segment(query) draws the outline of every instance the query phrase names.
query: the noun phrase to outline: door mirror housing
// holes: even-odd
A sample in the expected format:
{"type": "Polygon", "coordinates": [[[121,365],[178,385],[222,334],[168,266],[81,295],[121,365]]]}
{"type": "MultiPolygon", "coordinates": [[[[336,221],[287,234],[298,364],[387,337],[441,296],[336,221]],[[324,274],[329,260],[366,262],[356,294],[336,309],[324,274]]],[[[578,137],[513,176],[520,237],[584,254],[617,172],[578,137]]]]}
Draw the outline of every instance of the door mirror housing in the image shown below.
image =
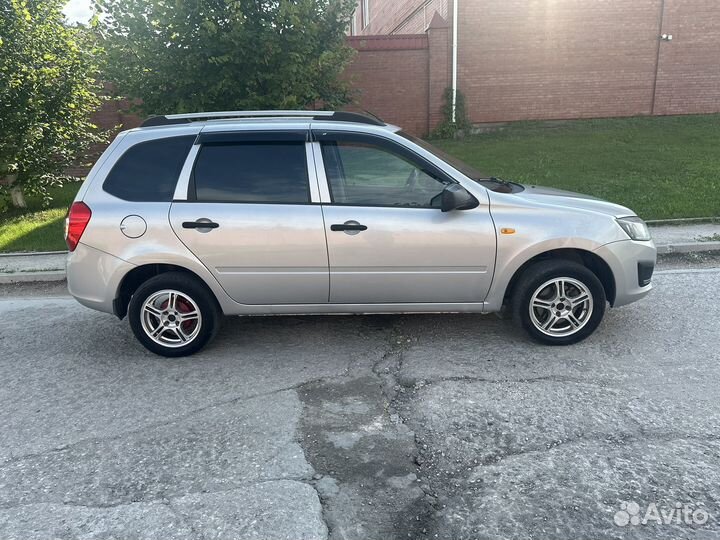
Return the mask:
{"type": "Polygon", "coordinates": [[[477,207],[479,203],[475,197],[459,184],[450,184],[446,186],[441,195],[441,211],[446,212],[454,210],[465,210],[477,207]]]}

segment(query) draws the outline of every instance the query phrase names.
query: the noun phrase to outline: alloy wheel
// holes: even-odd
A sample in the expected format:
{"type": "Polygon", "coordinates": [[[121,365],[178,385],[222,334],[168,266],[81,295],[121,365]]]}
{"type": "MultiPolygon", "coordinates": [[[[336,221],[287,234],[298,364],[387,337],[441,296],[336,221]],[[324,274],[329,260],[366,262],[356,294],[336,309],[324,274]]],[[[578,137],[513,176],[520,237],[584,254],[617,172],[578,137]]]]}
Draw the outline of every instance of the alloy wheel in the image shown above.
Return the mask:
{"type": "Polygon", "coordinates": [[[194,340],[199,333],[202,323],[202,316],[199,308],[195,301],[188,295],[177,290],[165,289],[154,293],[148,297],[142,305],[141,316],[141,325],[146,335],[156,343],[165,347],[175,348],[185,346],[194,340]]]}
{"type": "Polygon", "coordinates": [[[531,296],[529,307],[530,320],[537,330],[551,337],[566,337],[574,334],[583,328],[591,318],[593,311],[593,297],[588,287],[579,280],[567,277],[558,277],[543,283],[531,296]]]}

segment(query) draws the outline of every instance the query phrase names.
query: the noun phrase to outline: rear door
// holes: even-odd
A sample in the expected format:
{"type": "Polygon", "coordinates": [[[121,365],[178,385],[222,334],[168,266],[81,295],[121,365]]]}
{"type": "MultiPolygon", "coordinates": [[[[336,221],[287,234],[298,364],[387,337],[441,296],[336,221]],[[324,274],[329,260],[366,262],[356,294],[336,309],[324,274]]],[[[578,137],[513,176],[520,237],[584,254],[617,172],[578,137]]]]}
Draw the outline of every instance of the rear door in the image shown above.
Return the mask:
{"type": "Polygon", "coordinates": [[[205,265],[216,277],[228,294],[237,302],[254,305],[277,304],[308,304],[327,303],[329,291],[328,261],[322,211],[318,198],[315,171],[308,168],[308,131],[204,133],[198,137],[195,160],[189,183],[187,201],[173,201],[170,213],[171,224],[178,237],[205,265]]]}

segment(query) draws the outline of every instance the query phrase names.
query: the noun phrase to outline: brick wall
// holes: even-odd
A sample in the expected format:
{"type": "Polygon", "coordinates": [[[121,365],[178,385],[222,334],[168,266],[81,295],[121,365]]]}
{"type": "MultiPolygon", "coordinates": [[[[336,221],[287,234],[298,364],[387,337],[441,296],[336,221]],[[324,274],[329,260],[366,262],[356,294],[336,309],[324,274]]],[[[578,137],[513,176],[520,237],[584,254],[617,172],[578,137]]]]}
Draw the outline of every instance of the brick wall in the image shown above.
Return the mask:
{"type": "Polygon", "coordinates": [[[428,40],[425,34],[400,36],[378,36],[349,38],[349,43],[358,51],[346,75],[353,84],[357,92],[356,102],[351,109],[367,110],[414,133],[423,134],[428,131],[428,95],[429,89],[428,40]]]}
{"type": "MultiPolygon", "coordinates": [[[[720,112],[720,0],[459,0],[458,34],[459,88],[465,95],[471,121],[478,123],[538,119],[556,119],[720,112]],[[674,35],[672,41],[659,40],[662,33],[674,35]]],[[[418,32],[427,22],[426,7],[437,4],[445,15],[452,15],[452,0],[399,0],[391,2],[370,0],[371,23],[362,33],[418,32]]],[[[442,103],[442,89],[450,85],[451,29],[441,37],[438,30],[433,39],[431,27],[428,39],[429,84],[428,127],[437,124],[442,103]]],[[[381,103],[387,79],[397,67],[393,55],[388,55],[385,62],[375,57],[376,76],[384,80],[384,85],[375,85],[368,76],[359,83],[366,103],[381,103]]],[[[386,115],[389,121],[400,122],[407,111],[400,109],[386,115]]]]}
{"type": "Polygon", "coordinates": [[[657,85],[654,114],[683,114],[688,112],[707,113],[720,111],[720,2],[716,0],[666,0],[666,4],[661,33],[672,34],[672,41],[660,41],[660,48],[657,85]]]}
{"type": "Polygon", "coordinates": [[[446,18],[450,0],[368,0],[369,14],[368,26],[363,27],[363,1],[359,0],[354,17],[355,35],[419,34],[426,31],[436,12],[446,18]]]}
{"type": "Polygon", "coordinates": [[[588,2],[581,0],[494,0],[466,1],[459,3],[458,30],[459,88],[465,94],[471,121],[478,122],[620,116],[650,114],[655,70],[659,9],[659,0],[608,0],[588,2]]]}

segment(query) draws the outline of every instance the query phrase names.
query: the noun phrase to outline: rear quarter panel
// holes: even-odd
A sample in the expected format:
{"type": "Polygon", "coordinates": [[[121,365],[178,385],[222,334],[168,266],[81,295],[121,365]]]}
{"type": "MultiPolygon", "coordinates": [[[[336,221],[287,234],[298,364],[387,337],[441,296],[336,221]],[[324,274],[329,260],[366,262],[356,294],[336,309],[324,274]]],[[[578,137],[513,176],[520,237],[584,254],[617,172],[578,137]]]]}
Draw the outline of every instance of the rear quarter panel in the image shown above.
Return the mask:
{"type": "MultiPolygon", "coordinates": [[[[92,211],[92,217],[81,239],[81,244],[130,263],[132,267],[150,264],[173,264],[191,271],[200,277],[214,293],[224,311],[233,311],[237,305],[228,295],[209,271],[179,240],[172,230],[169,221],[170,202],[131,202],[114,197],[102,189],[104,180],[118,159],[128,148],[143,141],[157,138],[157,132],[151,129],[122,132],[98,162],[82,187],[76,199],[85,202],[92,211]],[[140,216],[147,224],[146,232],[138,238],[128,238],[120,228],[122,220],[129,215],[140,216]]],[[[161,127],[163,137],[182,136],[199,132],[199,126],[161,127]]],[[[107,290],[111,302],[117,290],[107,290]]],[[[69,264],[73,262],[73,254],[69,255],[69,264]]],[[[104,276],[96,276],[101,281],[104,276]]]]}

